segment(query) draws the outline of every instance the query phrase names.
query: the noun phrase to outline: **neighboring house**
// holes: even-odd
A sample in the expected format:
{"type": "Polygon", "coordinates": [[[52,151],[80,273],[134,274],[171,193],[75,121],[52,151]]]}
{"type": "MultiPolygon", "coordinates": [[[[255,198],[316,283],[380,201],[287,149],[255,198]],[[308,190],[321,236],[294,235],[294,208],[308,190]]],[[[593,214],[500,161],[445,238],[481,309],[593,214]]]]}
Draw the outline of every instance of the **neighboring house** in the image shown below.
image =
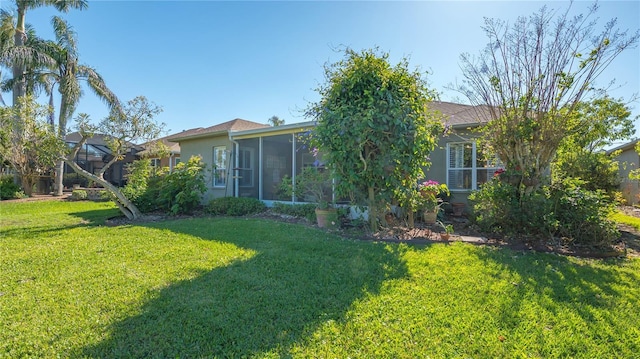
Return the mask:
{"type": "Polygon", "coordinates": [[[638,204],[640,195],[639,180],[630,180],[629,174],[632,170],[636,170],[640,168],[640,155],[636,152],[635,148],[639,140],[634,140],[607,151],[607,154],[612,154],[616,152],[620,152],[613,159],[618,162],[618,172],[621,183],[620,185],[620,189],[624,197],[629,204],[638,204]]]}
{"type": "MultiPolygon", "coordinates": [[[[302,168],[314,165],[316,160],[305,139],[314,126],[314,122],[306,122],[273,127],[240,119],[237,119],[208,128],[191,130],[185,133],[172,136],[171,140],[179,143],[183,160],[195,155],[201,155],[205,164],[216,167],[207,180],[208,189],[203,198],[205,202],[213,198],[227,196],[250,197],[257,198],[269,204],[274,201],[296,201],[295,197],[283,195],[281,188],[282,179],[286,176],[291,178],[300,173],[302,168]]],[[[486,161],[476,146],[475,140],[477,136],[472,130],[483,122],[483,113],[478,111],[478,107],[444,102],[433,102],[431,108],[442,113],[447,134],[440,139],[438,148],[429,155],[432,165],[426,173],[426,178],[449,184],[452,195],[451,201],[466,202],[469,193],[491,178],[499,166],[498,161],[486,161]]]]}
{"type": "Polygon", "coordinates": [[[151,159],[152,165],[157,168],[168,167],[170,171],[181,161],[181,157],[180,144],[176,142],[172,142],[171,140],[176,137],[183,137],[196,132],[203,130],[203,127],[184,131],[179,133],[170,135],[142,144],[141,147],[145,149],[137,153],[138,157],[151,159]],[[166,152],[164,156],[159,156],[155,150],[157,150],[156,145],[161,144],[167,152],[166,152]]]}
{"type": "MultiPolygon", "coordinates": [[[[92,138],[88,139],[83,147],[78,153],[74,160],[81,167],[85,170],[91,173],[96,174],[113,158],[113,154],[106,144],[105,139],[108,135],[100,134],[95,134],[92,138]]],[[[134,144],[129,144],[129,148],[123,159],[116,162],[105,172],[104,177],[105,180],[117,186],[124,186],[126,183],[126,165],[134,161],[138,152],[143,148],[134,144]]],[[[87,182],[78,175],[69,166],[65,164],[65,175],[64,186],[69,189],[73,183],[82,183],[87,182]]],[[[81,139],[79,132],[71,132],[64,138],[69,147],[74,147],[81,139]]]]}

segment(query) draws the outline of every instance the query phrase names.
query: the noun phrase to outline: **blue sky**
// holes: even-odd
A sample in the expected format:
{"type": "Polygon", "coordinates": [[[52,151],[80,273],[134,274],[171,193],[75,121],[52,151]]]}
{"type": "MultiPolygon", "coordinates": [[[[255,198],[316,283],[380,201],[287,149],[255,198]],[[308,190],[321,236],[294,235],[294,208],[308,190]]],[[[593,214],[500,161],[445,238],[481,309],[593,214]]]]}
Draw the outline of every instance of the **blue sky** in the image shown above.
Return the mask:
{"type": "MultiPolygon", "coordinates": [[[[62,14],[77,31],[81,62],[96,68],[113,91],[124,101],[141,94],[165,109],[156,119],[167,124],[167,132],[172,133],[196,127],[207,127],[236,118],[264,123],[274,114],[290,123],[306,121],[302,112],[309,102],[320,99],[314,89],[324,81],[323,64],[340,60],[344,46],[357,50],[375,47],[390,53],[391,62],[396,63],[402,56],[410,56],[410,64],[432,73],[427,76],[433,88],[440,92],[442,100],[450,101],[460,97],[457,93],[447,90],[446,85],[461,79],[459,56],[462,52],[478,53],[488,41],[481,29],[484,16],[509,20],[535,12],[546,3],[527,1],[310,2],[135,1],[90,1],[88,9],[62,14]]],[[[604,85],[616,77],[618,88],[610,94],[628,99],[640,90],[640,50],[636,48],[622,54],[597,82],[604,85]]],[[[620,29],[640,29],[640,1],[601,1],[598,15],[602,22],[617,17],[620,29]]],[[[55,12],[50,9],[38,9],[27,12],[27,22],[33,25],[41,37],[52,38],[50,19],[55,12]]],[[[96,122],[107,115],[107,108],[87,90],[76,113],[87,112],[96,122]]],[[[585,12],[591,2],[578,1],[572,6],[576,12],[585,12]]],[[[565,1],[546,2],[550,8],[563,9],[569,4],[565,1]]],[[[10,10],[12,1],[0,0],[0,6],[10,10]]],[[[640,114],[640,103],[635,102],[634,115],[640,114]]]]}

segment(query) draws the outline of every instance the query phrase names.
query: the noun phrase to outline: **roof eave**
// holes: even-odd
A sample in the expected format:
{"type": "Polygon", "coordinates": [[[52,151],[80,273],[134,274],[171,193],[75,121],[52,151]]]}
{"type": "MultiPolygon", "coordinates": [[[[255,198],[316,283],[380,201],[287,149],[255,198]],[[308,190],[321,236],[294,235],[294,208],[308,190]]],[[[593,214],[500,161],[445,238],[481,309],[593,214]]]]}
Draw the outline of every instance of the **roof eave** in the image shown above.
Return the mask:
{"type": "Polygon", "coordinates": [[[167,139],[167,141],[175,143],[179,143],[180,141],[198,139],[202,138],[213,137],[221,135],[227,135],[229,132],[229,130],[222,130],[220,131],[210,132],[185,136],[177,136],[170,139],[167,139]]]}
{"type": "Polygon", "coordinates": [[[247,130],[231,131],[230,135],[233,139],[240,137],[246,138],[250,138],[253,136],[259,137],[259,135],[266,134],[289,133],[293,133],[302,132],[307,130],[316,126],[316,121],[309,121],[305,122],[276,126],[272,126],[247,130]]]}

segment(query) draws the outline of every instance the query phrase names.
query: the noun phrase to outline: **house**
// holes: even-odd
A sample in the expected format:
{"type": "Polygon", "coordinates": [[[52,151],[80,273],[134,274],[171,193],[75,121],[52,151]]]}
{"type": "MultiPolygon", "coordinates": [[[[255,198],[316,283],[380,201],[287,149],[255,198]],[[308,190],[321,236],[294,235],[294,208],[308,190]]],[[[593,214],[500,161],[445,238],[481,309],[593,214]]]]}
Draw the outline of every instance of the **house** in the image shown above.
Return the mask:
{"type": "Polygon", "coordinates": [[[636,170],[640,168],[640,156],[635,149],[639,140],[634,140],[606,151],[607,154],[614,154],[614,160],[618,162],[618,174],[621,182],[620,186],[620,190],[623,196],[628,203],[633,205],[638,203],[640,199],[640,192],[639,181],[630,179],[629,175],[631,171],[636,170]]]}
{"type": "Polygon", "coordinates": [[[143,150],[137,153],[138,158],[150,158],[153,166],[159,168],[164,167],[168,167],[170,172],[181,160],[180,153],[180,147],[179,143],[170,141],[175,137],[183,137],[188,135],[191,133],[196,133],[204,128],[194,128],[196,129],[186,130],[176,134],[172,134],[143,144],[141,146],[143,150]],[[157,152],[158,147],[162,147],[163,151],[159,155],[157,152]]]}
{"type": "MultiPolygon", "coordinates": [[[[106,142],[108,135],[100,134],[95,134],[93,137],[88,139],[83,147],[79,151],[74,160],[78,164],[85,170],[93,174],[97,173],[114,157],[106,142]]],[[[130,143],[128,147],[128,150],[123,159],[116,162],[104,173],[104,179],[109,182],[117,186],[123,186],[126,182],[126,165],[134,161],[137,157],[137,153],[144,149],[140,146],[130,143]]],[[[69,188],[74,184],[80,184],[86,187],[86,180],[65,164],[64,177],[63,184],[65,188],[69,188]]],[[[69,147],[74,147],[81,139],[80,133],[76,132],[72,132],[65,136],[65,141],[69,147]]]]}
{"type": "MultiPolygon", "coordinates": [[[[285,194],[280,190],[282,181],[286,177],[291,178],[300,173],[304,167],[313,166],[316,160],[306,138],[315,125],[313,121],[273,127],[241,119],[236,119],[231,121],[203,129],[197,129],[173,136],[171,140],[179,143],[183,159],[199,154],[206,164],[215,168],[207,180],[208,189],[203,198],[205,202],[213,198],[228,196],[249,197],[258,198],[269,205],[276,201],[284,201],[295,202],[296,198],[285,194]]],[[[473,129],[483,122],[486,113],[477,107],[445,102],[433,102],[430,108],[443,114],[444,123],[448,130],[440,139],[438,148],[430,154],[432,165],[426,174],[427,178],[447,183],[452,193],[451,201],[466,202],[469,193],[491,178],[499,166],[497,161],[487,161],[475,143],[473,129]]]]}

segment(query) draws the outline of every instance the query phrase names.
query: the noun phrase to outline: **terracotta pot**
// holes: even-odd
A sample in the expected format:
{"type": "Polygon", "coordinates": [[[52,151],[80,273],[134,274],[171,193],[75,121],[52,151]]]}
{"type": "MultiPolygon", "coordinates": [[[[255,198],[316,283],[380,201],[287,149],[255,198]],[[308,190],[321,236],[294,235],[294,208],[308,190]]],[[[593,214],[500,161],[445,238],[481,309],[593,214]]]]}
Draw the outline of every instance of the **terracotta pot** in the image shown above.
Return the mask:
{"type": "Polygon", "coordinates": [[[317,221],[318,227],[323,228],[334,228],[338,226],[338,221],[337,210],[334,208],[322,209],[316,208],[315,212],[317,221]]]}
{"type": "Polygon", "coordinates": [[[453,211],[453,216],[455,216],[459,217],[463,215],[465,207],[466,206],[465,203],[457,202],[456,202],[451,203],[451,204],[453,211]]]}
{"type": "Polygon", "coordinates": [[[440,235],[441,239],[444,240],[449,240],[451,235],[450,234],[445,232],[441,232],[440,235]]]}
{"type": "Polygon", "coordinates": [[[438,212],[436,211],[425,211],[423,215],[424,222],[428,224],[435,224],[437,220],[437,216],[438,212]]]}

